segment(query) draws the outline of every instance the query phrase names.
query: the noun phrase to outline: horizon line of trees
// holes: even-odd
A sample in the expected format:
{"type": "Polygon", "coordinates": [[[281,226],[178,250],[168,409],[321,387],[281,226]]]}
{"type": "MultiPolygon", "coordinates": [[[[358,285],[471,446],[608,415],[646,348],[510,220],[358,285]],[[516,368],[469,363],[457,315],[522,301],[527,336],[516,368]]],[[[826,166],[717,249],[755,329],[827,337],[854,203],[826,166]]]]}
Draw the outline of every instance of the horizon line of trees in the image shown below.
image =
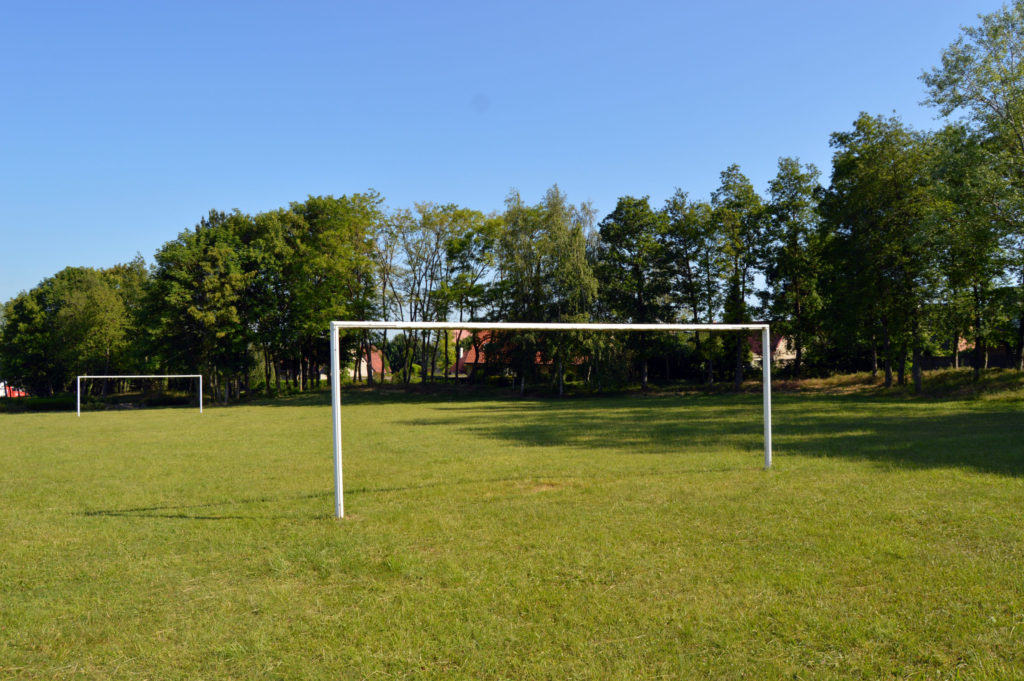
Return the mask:
{"type": "MultiPolygon", "coordinates": [[[[964,31],[942,55],[942,64],[923,75],[929,103],[953,121],[936,131],[916,131],[894,116],[859,115],[850,130],[833,133],[830,182],[824,187],[818,168],[784,156],[763,196],[735,164],[725,169],[709,199],[695,199],[681,188],[659,208],[646,197],[623,196],[600,222],[589,204],[572,205],[556,185],[532,206],[513,189],[501,213],[488,214],[452,204],[425,203],[390,211],[375,190],[340,197],[318,196],[258,215],[214,211],[158,250],[149,268],[142,257],[107,269],[68,267],[4,304],[0,313],[0,377],[42,396],[64,391],[79,373],[204,373],[221,402],[259,385],[266,390],[315,386],[329,357],[326,339],[329,320],[379,318],[406,321],[516,321],[729,322],[770,321],[795,347],[792,375],[859,370],[884,372],[886,387],[912,379],[919,389],[925,357],[945,354],[958,364],[962,338],[970,340],[976,377],[985,365],[988,348],[1007,348],[1018,371],[1024,368],[1024,63],[1024,0],[1019,0],[964,31]]],[[[521,390],[540,377],[536,357],[549,364],[547,377],[561,390],[568,372],[597,386],[635,379],[646,386],[650,374],[740,384],[749,355],[744,333],[682,336],[514,333],[493,336],[487,355],[513,371],[521,390]]],[[[447,379],[454,352],[448,335],[429,331],[388,336],[364,332],[345,335],[342,351],[349,359],[380,346],[400,381],[447,379]]]]}

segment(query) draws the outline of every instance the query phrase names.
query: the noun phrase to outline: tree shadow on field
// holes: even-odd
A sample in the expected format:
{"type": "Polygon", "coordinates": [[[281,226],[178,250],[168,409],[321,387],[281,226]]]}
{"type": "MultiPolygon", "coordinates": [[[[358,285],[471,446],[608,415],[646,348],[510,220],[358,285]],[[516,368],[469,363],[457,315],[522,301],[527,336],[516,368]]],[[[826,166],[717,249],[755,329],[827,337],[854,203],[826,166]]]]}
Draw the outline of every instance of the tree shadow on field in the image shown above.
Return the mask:
{"type": "MultiPolygon", "coordinates": [[[[369,387],[362,385],[342,385],[341,406],[409,404],[435,404],[477,402],[481,403],[514,401],[528,404],[543,403],[548,404],[571,403],[595,399],[600,401],[613,398],[612,394],[586,395],[574,395],[563,399],[541,392],[534,392],[522,397],[510,389],[485,385],[455,384],[436,383],[423,386],[416,384],[410,386],[400,385],[389,385],[369,387]]],[[[310,406],[321,407],[331,405],[331,394],[329,390],[320,389],[300,394],[294,394],[268,398],[258,398],[242,403],[249,406],[292,407],[310,406]]]]}
{"type": "MultiPolygon", "coordinates": [[[[1009,476],[1024,476],[1024,414],[1013,403],[978,406],[962,402],[949,403],[898,401],[882,397],[835,397],[779,396],[773,404],[773,447],[777,462],[789,454],[817,457],[839,457],[905,468],[963,468],[1009,476]]],[[[523,446],[550,446],[673,455],[681,450],[735,448],[759,452],[763,446],[761,401],[753,396],[642,399],[628,398],[535,402],[509,402],[481,405],[440,405],[436,419],[428,415],[405,423],[412,427],[438,425],[461,428],[479,436],[523,446]]]]}
{"type": "Polygon", "coordinates": [[[815,409],[815,399],[807,410],[807,401],[786,400],[779,416],[777,431],[782,437],[781,450],[811,456],[857,458],[905,468],[966,468],[981,472],[1017,477],[1024,475],[1024,440],[1019,436],[1024,429],[1024,417],[1019,406],[1008,404],[993,405],[982,408],[962,402],[906,402],[867,398],[853,399],[848,397],[822,400],[823,407],[815,409]]]}
{"type": "MultiPolygon", "coordinates": [[[[272,518],[296,518],[295,514],[259,514],[245,515],[234,513],[216,513],[215,509],[226,509],[230,507],[247,506],[257,504],[273,504],[291,501],[297,501],[322,498],[327,499],[333,497],[334,491],[330,491],[275,497],[261,497],[191,504],[160,505],[114,509],[95,509],[75,512],[74,515],[88,517],[143,518],[159,519],[216,521],[227,520],[256,520],[272,518]]],[[[315,517],[322,517],[322,513],[315,517]]]]}
{"type": "MultiPolygon", "coordinates": [[[[109,509],[95,509],[75,512],[71,515],[86,517],[136,518],[152,519],[218,521],[229,520],[310,519],[315,520],[333,517],[333,501],[334,493],[333,489],[308,494],[250,498],[194,504],[175,504],[109,509]],[[321,498],[325,505],[323,511],[308,515],[284,514],[256,514],[246,515],[214,512],[216,509],[261,504],[275,504],[321,498]]],[[[404,492],[434,488],[446,488],[461,485],[493,484],[507,482],[520,482],[534,479],[527,477],[506,476],[494,478],[471,478],[379,487],[364,486],[345,489],[344,493],[346,497],[404,492]]]]}

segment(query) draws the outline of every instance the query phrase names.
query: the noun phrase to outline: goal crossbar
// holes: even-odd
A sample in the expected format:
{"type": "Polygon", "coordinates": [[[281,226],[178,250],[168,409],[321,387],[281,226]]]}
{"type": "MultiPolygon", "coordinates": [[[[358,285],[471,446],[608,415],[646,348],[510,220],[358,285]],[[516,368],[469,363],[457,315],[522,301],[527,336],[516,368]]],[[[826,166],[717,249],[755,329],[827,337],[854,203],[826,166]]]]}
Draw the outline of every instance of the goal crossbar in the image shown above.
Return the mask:
{"type": "Polygon", "coordinates": [[[762,360],[764,451],[764,469],[771,469],[772,463],[771,393],[770,375],[771,359],[769,324],[638,324],[616,323],[531,323],[509,322],[413,322],[391,321],[332,321],[330,325],[331,379],[335,485],[335,518],[344,518],[342,459],[342,440],[340,402],[340,380],[339,335],[341,330],[513,330],[536,331],[627,331],[631,332],[650,331],[664,332],[709,331],[761,331],[762,360]]]}
{"type": "Polygon", "coordinates": [[[81,416],[81,379],[144,379],[167,378],[194,378],[198,379],[198,390],[199,412],[203,414],[203,383],[201,374],[190,374],[186,375],[79,375],[76,379],[76,410],[79,417],[81,416]]]}

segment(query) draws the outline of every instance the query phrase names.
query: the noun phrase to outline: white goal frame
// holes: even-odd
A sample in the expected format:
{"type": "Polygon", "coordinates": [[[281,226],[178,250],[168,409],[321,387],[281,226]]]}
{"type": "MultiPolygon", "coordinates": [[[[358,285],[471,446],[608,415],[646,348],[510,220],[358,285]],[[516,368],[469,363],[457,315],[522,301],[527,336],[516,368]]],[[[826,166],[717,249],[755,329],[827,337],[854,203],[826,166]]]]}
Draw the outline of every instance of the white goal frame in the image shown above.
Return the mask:
{"type": "Polygon", "coordinates": [[[198,386],[199,412],[203,414],[203,380],[201,374],[190,374],[188,375],[79,375],[76,379],[76,410],[79,417],[81,416],[81,381],[83,378],[90,379],[143,379],[166,378],[198,378],[198,386]]]}
{"type": "Polygon", "coordinates": [[[342,439],[340,405],[340,381],[339,334],[340,330],[477,330],[592,331],[666,332],[679,331],[741,331],[760,330],[762,340],[762,361],[764,442],[764,470],[772,467],[771,396],[770,370],[771,364],[770,333],[768,324],[649,324],[603,323],[524,323],[502,322],[411,322],[389,321],[332,321],[330,325],[331,381],[335,484],[335,516],[340,519],[344,517],[342,461],[342,439]]]}

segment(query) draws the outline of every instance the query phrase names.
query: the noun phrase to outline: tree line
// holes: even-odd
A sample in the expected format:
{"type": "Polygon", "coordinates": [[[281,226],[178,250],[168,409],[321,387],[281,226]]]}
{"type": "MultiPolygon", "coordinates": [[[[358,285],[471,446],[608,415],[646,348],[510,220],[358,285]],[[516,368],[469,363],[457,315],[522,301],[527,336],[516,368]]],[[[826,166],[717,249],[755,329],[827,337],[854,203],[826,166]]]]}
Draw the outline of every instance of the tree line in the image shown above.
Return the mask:
{"type": "MultiPolygon", "coordinates": [[[[718,186],[706,199],[678,190],[660,207],[645,197],[623,196],[600,221],[589,203],[574,205],[555,185],[534,205],[512,190],[502,212],[489,214],[453,204],[427,203],[391,210],[374,190],[345,196],[318,196],[258,215],[213,211],[160,248],[149,267],[142,258],[106,269],[68,267],[4,304],[0,318],[0,376],[43,396],[67,390],[76,373],[204,373],[223,402],[255,389],[305,389],[318,383],[328,355],[327,329],[330,319],[387,319],[407,321],[676,322],[694,323],[767,321],[790,340],[796,356],[788,369],[794,376],[860,369],[884,373],[885,385],[920,381],[926,358],[942,354],[957,364],[965,347],[977,376],[990,348],[1004,348],[1021,370],[1024,343],[1024,66],[1018,60],[1024,46],[1024,0],[1020,0],[963,31],[943,53],[941,64],[923,75],[929,100],[950,121],[937,131],[917,131],[894,116],[859,115],[850,129],[831,135],[832,167],[827,185],[816,167],[785,156],[762,195],[735,164],[721,172],[718,186]]],[[[741,383],[749,352],[744,334],[678,336],[514,333],[468,339],[526,389],[527,381],[550,380],[560,391],[568,374],[599,387],[654,376],[741,383]]],[[[361,332],[344,336],[342,352],[350,359],[379,346],[400,381],[447,379],[455,355],[451,336],[433,331],[384,336],[361,332]]]]}

